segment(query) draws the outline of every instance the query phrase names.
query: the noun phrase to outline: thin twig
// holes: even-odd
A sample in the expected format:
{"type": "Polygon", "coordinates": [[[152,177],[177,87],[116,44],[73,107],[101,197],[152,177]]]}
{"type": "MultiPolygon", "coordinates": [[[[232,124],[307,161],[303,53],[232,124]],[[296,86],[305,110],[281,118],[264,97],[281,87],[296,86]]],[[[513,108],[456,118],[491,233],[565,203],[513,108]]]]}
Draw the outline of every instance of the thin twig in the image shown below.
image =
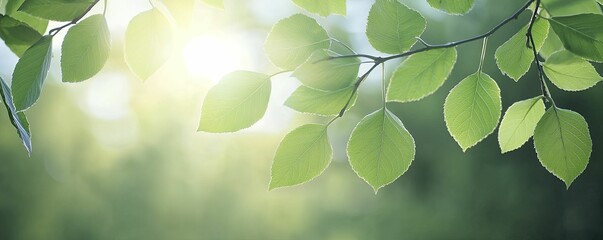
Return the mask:
{"type": "Polygon", "coordinates": [[[95,0],[84,12],[82,15],[63,25],[59,27],[51,29],[48,34],[53,36],[55,35],[63,29],[71,25],[77,24],[84,16],[88,14],[91,10],[100,0],[95,0]]]}

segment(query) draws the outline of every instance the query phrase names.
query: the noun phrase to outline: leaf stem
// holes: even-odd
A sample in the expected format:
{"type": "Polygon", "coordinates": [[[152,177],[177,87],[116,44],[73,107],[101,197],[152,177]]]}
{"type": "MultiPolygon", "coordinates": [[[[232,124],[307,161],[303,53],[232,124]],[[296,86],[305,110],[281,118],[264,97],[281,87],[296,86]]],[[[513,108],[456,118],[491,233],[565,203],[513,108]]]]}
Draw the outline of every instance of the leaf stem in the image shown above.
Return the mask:
{"type": "Polygon", "coordinates": [[[547,101],[551,102],[554,107],[556,107],[556,105],[548,87],[545,80],[544,73],[541,63],[539,59],[538,51],[533,37],[532,28],[537,18],[541,0],[536,0],[536,6],[533,14],[530,21],[526,34],[528,44],[528,47],[532,49],[532,51],[534,58],[534,63],[537,67],[538,76],[540,83],[541,91],[543,96],[547,101]]]}
{"type": "Polygon", "coordinates": [[[487,43],[488,37],[485,37],[483,40],[482,49],[481,53],[479,66],[478,68],[478,72],[482,72],[483,64],[484,62],[487,49],[487,43]]]}
{"type": "MultiPolygon", "coordinates": [[[[55,36],[55,35],[63,29],[67,27],[78,23],[84,16],[88,14],[91,10],[100,0],[96,0],[87,8],[89,9],[85,10],[83,14],[69,22],[63,25],[56,28],[54,28],[49,31],[49,35],[55,36]]],[[[105,1],[105,10],[106,8],[106,0],[105,1]]]]}

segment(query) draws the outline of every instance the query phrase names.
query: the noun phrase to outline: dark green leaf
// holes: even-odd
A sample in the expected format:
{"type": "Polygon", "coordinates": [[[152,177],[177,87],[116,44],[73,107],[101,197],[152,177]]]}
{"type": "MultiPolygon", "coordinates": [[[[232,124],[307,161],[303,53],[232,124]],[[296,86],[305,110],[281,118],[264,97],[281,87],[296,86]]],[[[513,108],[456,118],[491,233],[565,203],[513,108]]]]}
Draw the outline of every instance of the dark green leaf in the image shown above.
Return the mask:
{"type": "Polygon", "coordinates": [[[0,77],[0,85],[1,83],[0,91],[0,95],[5,106],[11,122],[17,131],[17,132],[30,156],[32,152],[31,135],[29,129],[29,124],[25,115],[23,112],[17,112],[13,104],[12,100],[11,91],[9,87],[4,80],[0,77]]]}
{"type": "Polygon", "coordinates": [[[111,45],[110,35],[106,20],[102,14],[98,14],[87,18],[70,29],[66,35],[62,45],[62,51],[61,66],[63,77],[63,82],[78,82],[86,80],[92,77],[102,69],[108,58],[111,45]]]}
{"type": "Polygon", "coordinates": [[[39,40],[43,36],[38,32],[32,28],[28,25],[13,18],[9,16],[4,16],[0,15],[0,38],[2,38],[7,46],[18,56],[21,57],[25,51],[39,40]]]}
{"type": "Polygon", "coordinates": [[[83,15],[95,2],[94,0],[27,0],[20,6],[19,11],[21,11],[40,18],[45,19],[57,21],[71,21],[83,15]]]}
{"type": "Polygon", "coordinates": [[[36,102],[39,97],[50,66],[52,51],[52,36],[43,36],[40,40],[27,50],[19,60],[16,66],[13,74],[12,91],[13,100],[17,111],[22,111],[28,109],[36,102]]]}
{"type": "Polygon", "coordinates": [[[141,13],[133,18],[129,24],[126,31],[124,55],[126,62],[132,71],[141,79],[145,80],[158,70],[168,59],[172,52],[172,30],[168,21],[162,13],[155,9],[153,9],[141,13]],[[153,26],[151,29],[149,26],[153,26]]]}
{"type": "Polygon", "coordinates": [[[602,25],[603,21],[603,15],[595,14],[581,14],[577,15],[564,17],[553,17],[549,21],[553,29],[557,34],[567,50],[579,56],[592,61],[603,62],[603,29],[602,25]]]}
{"type": "Polygon", "coordinates": [[[555,16],[564,16],[580,14],[585,13],[590,13],[601,14],[601,10],[596,1],[594,0],[542,0],[542,3],[546,8],[550,15],[555,16]]]}

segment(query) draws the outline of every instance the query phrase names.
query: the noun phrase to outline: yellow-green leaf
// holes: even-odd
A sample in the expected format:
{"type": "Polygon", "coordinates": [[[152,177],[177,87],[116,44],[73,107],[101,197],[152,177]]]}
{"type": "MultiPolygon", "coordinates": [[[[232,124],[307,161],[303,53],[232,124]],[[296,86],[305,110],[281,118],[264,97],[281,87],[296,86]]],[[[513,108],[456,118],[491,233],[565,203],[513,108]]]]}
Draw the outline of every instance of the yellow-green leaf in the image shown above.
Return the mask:
{"type": "Polygon", "coordinates": [[[317,14],[321,16],[327,16],[333,14],[346,15],[346,0],[293,0],[294,3],[300,7],[312,13],[317,14]]]}
{"type": "Polygon", "coordinates": [[[416,11],[409,8],[396,0],[377,0],[372,6],[369,12],[368,20],[366,30],[366,34],[370,43],[375,49],[384,53],[395,54],[401,53],[408,50],[413,46],[417,39],[424,31],[426,27],[426,22],[422,15],[416,11]]]}
{"type": "Polygon", "coordinates": [[[519,148],[533,136],[537,124],[545,112],[545,107],[541,96],[517,102],[510,106],[504,116],[501,122],[498,133],[498,140],[501,151],[503,153],[509,152],[519,148]]]}
{"type": "MultiPolygon", "coordinates": [[[[526,35],[528,26],[526,25],[507,41],[496,50],[495,55],[497,65],[502,72],[517,82],[525,73],[527,73],[533,63],[534,57],[532,49],[528,48],[526,35]]],[[[535,23],[533,24],[532,33],[537,50],[540,50],[544,43],[549,31],[549,23],[545,20],[537,19],[535,23]]]]}
{"type": "Polygon", "coordinates": [[[356,102],[357,94],[354,95],[350,101],[351,95],[353,92],[354,86],[352,86],[342,89],[334,91],[325,91],[311,88],[304,86],[299,86],[286,101],[285,105],[297,111],[304,113],[308,113],[327,116],[339,114],[348,101],[349,99],[350,103],[345,111],[349,110],[356,102]]]}
{"type": "Polygon", "coordinates": [[[500,89],[494,80],[486,74],[481,72],[478,72],[467,77],[451,90],[445,101],[444,110],[445,121],[449,132],[464,151],[475,145],[489,135],[496,129],[501,113],[501,100],[500,89]]]}
{"type": "Polygon", "coordinates": [[[130,68],[140,79],[145,80],[158,70],[168,59],[172,52],[172,30],[168,21],[162,13],[156,9],[152,9],[141,13],[134,17],[130,22],[126,31],[125,40],[125,47],[124,51],[125,60],[130,68]],[[151,29],[149,26],[153,26],[151,29]]]}
{"type": "Polygon", "coordinates": [[[335,54],[327,50],[317,50],[308,58],[309,59],[293,71],[292,76],[296,78],[306,86],[317,89],[328,91],[332,91],[342,89],[348,87],[356,81],[359,69],[360,61],[358,58],[339,58],[328,60],[324,60],[335,54]]]}
{"type": "Polygon", "coordinates": [[[547,77],[558,87],[564,90],[571,91],[578,91],[587,89],[595,85],[603,79],[589,62],[567,51],[563,50],[558,52],[557,52],[550,56],[543,65],[543,69],[547,77]]]}
{"type": "Polygon", "coordinates": [[[415,143],[413,138],[396,116],[387,109],[383,108],[366,116],[360,122],[354,129],[349,140],[347,148],[348,157],[351,165],[355,172],[372,187],[375,193],[382,187],[391,183],[407,171],[414,159],[415,153],[415,143]]]}
{"type": "Polygon", "coordinates": [[[266,110],[270,96],[271,90],[271,85],[270,76],[258,73],[246,71],[236,71],[227,75],[216,85],[210,89],[206,96],[202,107],[199,131],[212,132],[234,132],[249,127],[262,118],[266,110]]]}
{"type": "Polygon", "coordinates": [[[327,130],[327,126],[316,124],[307,124],[296,129],[287,134],[280,144],[274,157],[271,170],[271,178],[269,186],[270,190],[281,187],[298,185],[309,181],[320,175],[326,169],[330,163],[333,155],[331,146],[328,139],[327,130]]]}
{"type": "Polygon", "coordinates": [[[419,100],[434,93],[437,89],[441,87],[450,74],[456,62],[457,56],[456,48],[446,48],[442,49],[437,49],[424,52],[413,55],[408,58],[396,69],[391,78],[387,92],[387,101],[407,102],[419,100]]]}
{"type": "Polygon", "coordinates": [[[564,182],[565,182],[567,189],[575,179],[583,172],[587,165],[592,151],[592,142],[587,123],[581,115],[572,111],[553,107],[547,110],[535,129],[534,138],[535,148],[539,159],[541,163],[546,169],[564,182]]]}
{"type": "Polygon", "coordinates": [[[282,69],[288,70],[292,70],[307,60],[314,51],[321,49],[327,49],[330,45],[330,39],[326,31],[313,19],[307,16],[300,14],[295,14],[276,23],[268,35],[264,47],[266,53],[270,61],[276,66],[282,69]]]}
{"type": "Polygon", "coordinates": [[[462,15],[468,13],[472,8],[474,4],[475,0],[427,0],[427,1],[431,7],[438,9],[450,14],[458,15],[462,15]]]}

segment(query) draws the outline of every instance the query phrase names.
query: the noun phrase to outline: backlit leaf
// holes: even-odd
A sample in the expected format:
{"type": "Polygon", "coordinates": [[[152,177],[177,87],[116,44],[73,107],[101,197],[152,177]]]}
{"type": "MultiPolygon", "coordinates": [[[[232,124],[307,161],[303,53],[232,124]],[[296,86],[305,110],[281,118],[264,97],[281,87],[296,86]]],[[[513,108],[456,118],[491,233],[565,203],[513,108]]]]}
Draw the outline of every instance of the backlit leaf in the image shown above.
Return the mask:
{"type": "Polygon", "coordinates": [[[592,61],[603,62],[603,27],[600,26],[603,21],[603,15],[595,14],[581,14],[579,15],[560,17],[553,17],[549,21],[554,31],[556,32],[564,46],[567,50],[579,56],[592,61]]]}
{"type": "Polygon", "coordinates": [[[327,16],[331,14],[335,14],[344,15],[346,14],[346,0],[293,0],[294,3],[300,7],[312,13],[318,14],[321,16],[327,16]]]}
{"type": "Polygon", "coordinates": [[[419,100],[434,93],[438,88],[442,86],[445,81],[449,76],[456,62],[457,56],[456,48],[445,48],[432,50],[416,54],[409,57],[396,69],[391,78],[387,93],[387,101],[407,102],[419,100]]]}
{"type": "Polygon", "coordinates": [[[301,14],[295,14],[276,23],[268,35],[264,47],[266,53],[270,61],[276,66],[282,69],[288,70],[292,70],[307,60],[314,51],[321,49],[327,49],[330,45],[330,39],[326,31],[313,19],[301,14]]]}
{"type": "Polygon", "coordinates": [[[12,92],[14,104],[17,111],[22,111],[27,109],[35,103],[40,96],[44,81],[46,79],[50,64],[52,53],[52,36],[44,36],[35,44],[27,50],[19,60],[13,73],[12,92]]]}
{"type": "MultiPolygon", "coordinates": [[[[325,91],[311,88],[304,86],[299,86],[286,101],[285,105],[297,111],[304,113],[309,113],[327,116],[339,114],[349,99],[355,86],[352,86],[342,89],[334,91],[325,91]]],[[[346,110],[349,110],[355,103],[358,94],[355,94],[346,110]]]]}
{"type": "Polygon", "coordinates": [[[211,6],[222,9],[224,8],[224,0],[202,0],[200,1],[211,6]]]}
{"type": "Polygon", "coordinates": [[[306,86],[317,89],[329,91],[337,90],[345,88],[349,86],[356,81],[358,74],[360,62],[358,58],[340,58],[328,60],[324,60],[335,54],[327,50],[318,50],[312,54],[310,58],[296,69],[291,76],[295,77],[306,86]]]}
{"type": "Polygon", "coordinates": [[[558,87],[564,90],[571,91],[578,91],[587,89],[595,85],[603,79],[589,62],[567,51],[562,50],[551,55],[543,65],[543,69],[547,77],[558,87]]]}
{"type": "MultiPolygon", "coordinates": [[[[533,64],[534,56],[532,49],[528,48],[526,35],[528,26],[526,25],[507,41],[496,50],[495,54],[497,66],[504,74],[517,81],[528,71],[533,64]]],[[[532,36],[534,37],[534,41],[537,50],[540,50],[544,43],[549,30],[549,23],[545,20],[537,19],[532,28],[532,36]]]]}
{"type": "Polygon", "coordinates": [[[106,20],[102,14],[98,14],[87,18],[77,24],[68,31],[63,42],[62,47],[61,67],[63,78],[63,82],[78,82],[86,80],[97,74],[104,66],[108,58],[111,46],[111,42],[110,35],[106,20]]]}
{"type": "Polygon", "coordinates": [[[216,85],[210,89],[206,96],[202,107],[199,131],[212,132],[234,132],[249,127],[262,118],[266,110],[270,96],[271,90],[271,85],[270,76],[258,73],[246,71],[236,71],[227,75],[216,85]]]}
{"type": "Polygon", "coordinates": [[[132,19],[128,26],[125,37],[125,45],[124,54],[126,62],[132,71],[141,79],[145,80],[158,70],[168,59],[172,52],[172,30],[168,21],[162,13],[155,9],[153,9],[141,13],[132,19]],[[153,28],[148,27],[153,25],[153,28]]]}
{"type": "Polygon", "coordinates": [[[587,123],[581,115],[572,111],[553,107],[547,110],[535,129],[534,138],[535,148],[539,159],[541,163],[546,169],[564,182],[568,188],[575,179],[583,172],[587,165],[592,151],[592,142],[587,123]]]}
{"type": "Polygon", "coordinates": [[[424,31],[426,27],[426,21],[418,12],[407,7],[396,0],[377,0],[370,10],[367,25],[366,34],[370,43],[375,49],[384,53],[397,54],[408,50],[413,46],[417,39],[424,31]]]}
{"type": "Polygon", "coordinates": [[[271,170],[271,179],[269,188],[270,190],[281,187],[298,185],[309,181],[320,175],[326,169],[330,163],[333,155],[332,148],[329,142],[327,132],[327,126],[316,124],[307,124],[296,129],[287,134],[280,144],[275,154],[271,170]]]}
{"type": "Polygon", "coordinates": [[[485,73],[477,72],[464,79],[456,86],[451,90],[445,101],[444,109],[445,121],[449,132],[464,151],[475,145],[493,132],[497,126],[501,113],[501,100],[500,89],[494,80],[485,73]]]}
{"type": "Polygon", "coordinates": [[[414,159],[415,153],[415,143],[413,138],[396,116],[387,109],[383,108],[368,115],[362,119],[352,132],[347,148],[348,157],[351,165],[355,172],[372,187],[375,193],[382,187],[391,183],[407,171],[414,159]]]}
{"type": "Polygon", "coordinates": [[[427,0],[427,1],[431,7],[441,10],[450,14],[461,15],[466,13],[470,11],[472,8],[474,4],[475,0],[427,0]]]}
{"type": "Polygon", "coordinates": [[[517,102],[510,106],[504,116],[501,122],[498,133],[498,141],[502,154],[519,148],[532,137],[537,124],[545,112],[545,107],[541,96],[517,102]]]}

